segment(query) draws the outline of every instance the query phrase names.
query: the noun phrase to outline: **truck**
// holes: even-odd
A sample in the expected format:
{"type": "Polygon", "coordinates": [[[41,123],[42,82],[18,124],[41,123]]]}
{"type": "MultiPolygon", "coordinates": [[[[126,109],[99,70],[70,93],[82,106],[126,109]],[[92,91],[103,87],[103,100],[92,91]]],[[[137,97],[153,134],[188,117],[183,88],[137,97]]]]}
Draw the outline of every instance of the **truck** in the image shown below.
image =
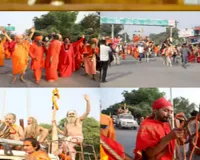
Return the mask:
{"type": "Polygon", "coordinates": [[[137,129],[138,127],[138,122],[135,120],[133,115],[128,113],[123,113],[125,114],[121,114],[117,115],[116,122],[116,127],[119,128],[124,128],[137,129]]]}

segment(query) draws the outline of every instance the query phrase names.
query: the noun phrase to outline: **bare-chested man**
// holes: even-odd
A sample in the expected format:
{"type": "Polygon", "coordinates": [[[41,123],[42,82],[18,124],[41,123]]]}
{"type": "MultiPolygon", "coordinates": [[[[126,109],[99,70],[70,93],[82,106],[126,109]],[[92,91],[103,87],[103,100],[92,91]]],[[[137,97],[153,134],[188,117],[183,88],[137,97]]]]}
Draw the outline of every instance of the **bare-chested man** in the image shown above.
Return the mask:
{"type": "Polygon", "coordinates": [[[38,140],[38,142],[42,143],[45,142],[46,139],[48,135],[48,129],[47,129],[43,127],[38,125],[37,120],[33,117],[29,117],[27,122],[28,124],[28,125],[25,129],[25,138],[34,138],[38,140]]]}
{"type": "Polygon", "coordinates": [[[129,113],[129,111],[127,107],[126,109],[126,104],[124,104],[124,106],[119,108],[118,110],[118,114],[129,113]]]}
{"type": "Polygon", "coordinates": [[[75,160],[76,155],[76,151],[74,147],[78,144],[83,142],[83,135],[82,126],[83,120],[87,118],[87,117],[90,112],[90,99],[88,95],[84,95],[84,97],[86,101],[87,104],[86,111],[82,116],[78,117],[77,112],[73,110],[67,112],[65,125],[64,126],[64,131],[63,131],[59,129],[58,128],[58,132],[63,135],[66,136],[66,142],[63,143],[62,147],[62,151],[66,153],[67,152],[69,152],[70,156],[72,160],[75,160]]]}
{"type": "Polygon", "coordinates": [[[24,140],[24,132],[22,127],[15,124],[16,122],[16,115],[12,113],[10,113],[5,116],[5,120],[6,124],[10,127],[11,132],[11,136],[10,134],[9,139],[14,140],[24,140]]]}

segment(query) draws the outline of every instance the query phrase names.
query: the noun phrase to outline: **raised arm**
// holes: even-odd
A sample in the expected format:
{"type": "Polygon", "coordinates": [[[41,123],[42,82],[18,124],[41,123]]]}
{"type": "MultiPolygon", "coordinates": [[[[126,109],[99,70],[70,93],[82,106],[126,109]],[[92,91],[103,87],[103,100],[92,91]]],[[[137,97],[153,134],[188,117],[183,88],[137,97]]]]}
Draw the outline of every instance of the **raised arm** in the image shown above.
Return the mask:
{"type": "Polygon", "coordinates": [[[10,43],[12,40],[7,34],[5,29],[4,28],[0,28],[0,30],[1,30],[3,34],[10,43]]]}
{"type": "Polygon", "coordinates": [[[33,27],[30,29],[31,33],[28,37],[27,39],[29,42],[32,38],[34,34],[35,30],[35,28],[33,27]]]}
{"type": "Polygon", "coordinates": [[[48,135],[48,129],[45,128],[41,126],[39,126],[39,130],[41,137],[40,135],[39,142],[42,143],[46,140],[46,139],[48,135]]]}
{"type": "Polygon", "coordinates": [[[81,121],[85,119],[86,119],[90,112],[90,99],[88,95],[84,95],[84,99],[85,98],[87,104],[86,105],[86,111],[80,118],[81,121]]]}
{"type": "Polygon", "coordinates": [[[85,38],[84,34],[83,36],[82,34],[82,38],[77,41],[72,43],[73,46],[75,46],[82,42],[85,38]]]}

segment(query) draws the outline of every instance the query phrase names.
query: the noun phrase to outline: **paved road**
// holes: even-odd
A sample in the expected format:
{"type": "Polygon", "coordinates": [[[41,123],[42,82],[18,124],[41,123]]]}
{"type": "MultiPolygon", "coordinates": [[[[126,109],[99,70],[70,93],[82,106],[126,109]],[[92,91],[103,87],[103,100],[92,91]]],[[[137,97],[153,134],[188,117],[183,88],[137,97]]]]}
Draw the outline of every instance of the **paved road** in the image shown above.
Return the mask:
{"type": "Polygon", "coordinates": [[[181,64],[177,64],[172,67],[168,67],[163,65],[160,58],[152,58],[150,62],[149,63],[145,62],[139,63],[132,58],[133,57],[128,57],[128,59],[126,60],[121,60],[121,64],[119,65],[114,65],[114,64],[110,67],[108,68],[107,83],[101,83],[101,87],[200,87],[200,64],[198,63],[189,64],[186,69],[182,67],[182,65],[181,64]]]}
{"type": "Polygon", "coordinates": [[[0,67],[0,87],[99,87],[99,79],[100,78],[96,77],[97,81],[93,81],[91,76],[83,76],[83,70],[78,71],[73,73],[72,77],[68,78],[59,78],[59,80],[57,82],[53,83],[47,83],[46,79],[45,81],[45,75],[43,71],[43,76],[40,85],[35,84],[32,70],[28,69],[25,76],[26,82],[27,83],[23,83],[18,80],[17,81],[15,84],[10,84],[11,80],[12,80],[11,67],[11,62],[10,60],[6,60],[5,62],[5,66],[4,67],[0,67]]]}
{"type": "Polygon", "coordinates": [[[129,155],[133,157],[134,156],[133,153],[133,149],[135,149],[135,144],[136,140],[137,132],[136,130],[126,129],[119,129],[115,128],[116,131],[117,141],[124,146],[125,152],[129,155]]]}

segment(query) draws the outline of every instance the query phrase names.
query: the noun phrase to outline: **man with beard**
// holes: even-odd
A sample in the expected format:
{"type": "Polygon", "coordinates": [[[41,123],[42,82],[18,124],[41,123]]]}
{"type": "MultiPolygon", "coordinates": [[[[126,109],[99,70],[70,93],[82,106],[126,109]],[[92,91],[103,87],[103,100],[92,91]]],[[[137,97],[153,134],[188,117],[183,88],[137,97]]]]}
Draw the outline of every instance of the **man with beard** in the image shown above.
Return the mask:
{"type": "Polygon", "coordinates": [[[34,138],[38,140],[38,142],[43,143],[44,143],[48,135],[48,129],[46,129],[43,127],[38,125],[37,120],[33,117],[29,117],[27,122],[28,124],[28,125],[25,129],[25,138],[34,138]]]}
{"type": "Polygon", "coordinates": [[[45,62],[46,74],[46,78],[48,82],[54,82],[58,80],[58,72],[57,72],[59,60],[59,56],[61,48],[60,42],[59,40],[59,36],[56,34],[54,34],[53,37],[53,39],[50,44],[48,48],[48,49],[45,62]]]}
{"type": "MultiPolygon", "coordinates": [[[[14,43],[8,47],[12,55],[12,67],[13,81],[10,83],[14,84],[15,83],[17,78],[16,76],[19,74],[20,76],[20,80],[23,82],[25,82],[24,78],[25,72],[28,66],[29,53],[30,45],[30,41],[35,31],[35,28],[33,27],[30,29],[31,33],[27,39],[25,40],[24,36],[21,34],[16,35],[15,38],[15,43],[14,43]]],[[[7,34],[4,28],[2,29],[1,29],[6,38],[10,41],[8,42],[12,42],[12,40],[7,34]]]]}
{"type": "Polygon", "coordinates": [[[36,84],[39,84],[40,82],[40,81],[42,74],[42,70],[44,67],[44,58],[45,60],[44,54],[46,51],[46,49],[42,42],[43,36],[39,34],[36,34],[34,38],[34,40],[31,46],[30,47],[30,52],[29,50],[30,56],[32,58],[31,67],[32,71],[33,69],[35,80],[36,80],[36,84]]]}
{"type": "Polygon", "coordinates": [[[184,134],[184,130],[182,129],[175,129],[171,130],[169,122],[170,121],[173,110],[172,104],[164,98],[161,98],[153,102],[153,106],[152,104],[153,114],[149,117],[144,120],[143,121],[139,129],[136,140],[136,149],[134,150],[135,156],[135,160],[140,160],[144,159],[153,160],[155,159],[160,160],[172,160],[174,155],[175,147],[175,139],[183,138],[184,134]]]}
{"type": "MultiPolygon", "coordinates": [[[[72,160],[75,160],[76,156],[76,151],[74,147],[78,144],[82,143],[83,141],[83,131],[82,124],[84,119],[86,119],[90,112],[90,99],[88,95],[84,95],[84,97],[86,101],[87,104],[86,111],[82,116],[78,117],[76,111],[72,110],[67,112],[66,119],[66,121],[64,125],[64,131],[63,131],[58,128],[57,128],[59,133],[67,137],[64,139],[66,140],[65,143],[64,141],[61,148],[63,153],[69,153],[72,160]]],[[[55,123],[54,121],[53,123],[55,123]]]]}
{"type": "Polygon", "coordinates": [[[22,127],[15,124],[16,122],[16,115],[12,113],[10,113],[6,115],[5,118],[5,123],[9,126],[11,134],[10,135],[9,139],[14,140],[24,140],[24,132],[22,127]]]}

